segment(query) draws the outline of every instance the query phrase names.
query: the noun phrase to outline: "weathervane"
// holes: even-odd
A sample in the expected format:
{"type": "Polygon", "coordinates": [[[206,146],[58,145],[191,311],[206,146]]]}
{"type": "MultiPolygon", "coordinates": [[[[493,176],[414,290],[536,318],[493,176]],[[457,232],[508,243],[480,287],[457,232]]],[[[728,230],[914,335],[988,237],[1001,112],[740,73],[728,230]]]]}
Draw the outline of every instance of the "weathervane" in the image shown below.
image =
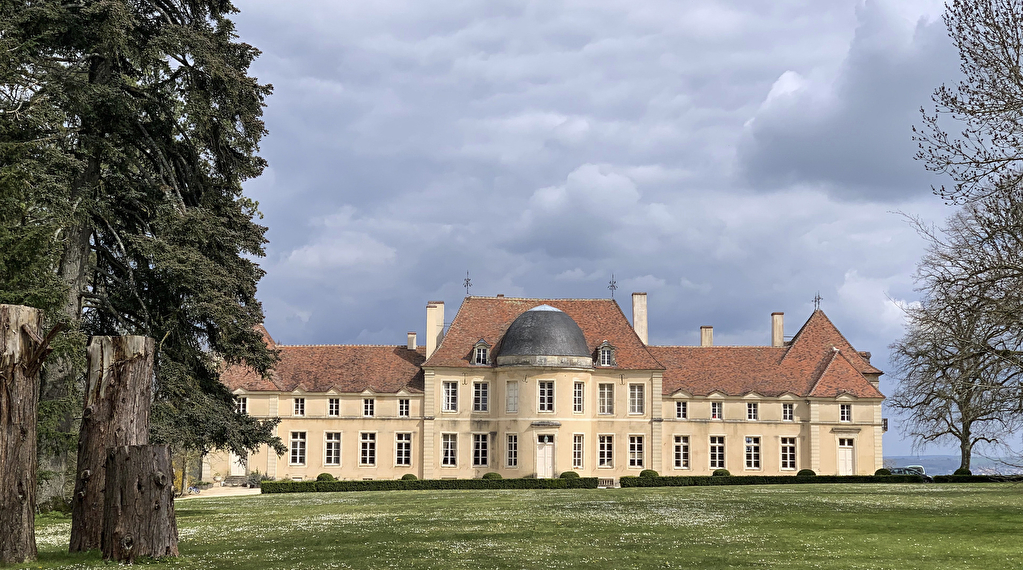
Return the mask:
{"type": "Polygon", "coordinates": [[[819,310],[820,308],[821,302],[823,299],[820,295],[818,290],[813,299],[815,310],[819,310]]]}
{"type": "Polygon", "coordinates": [[[463,286],[466,290],[466,296],[469,296],[469,290],[472,286],[471,280],[469,275],[469,271],[467,269],[466,276],[466,277],[463,282],[463,286]]]}
{"type": "Polygon", "coordinates": [[[608,287],[607,287],[611,292],[611,298],[614,299],[614,293],[618,288],[617,283],[615,279],[613,272],[611,276],[608,287]]]}

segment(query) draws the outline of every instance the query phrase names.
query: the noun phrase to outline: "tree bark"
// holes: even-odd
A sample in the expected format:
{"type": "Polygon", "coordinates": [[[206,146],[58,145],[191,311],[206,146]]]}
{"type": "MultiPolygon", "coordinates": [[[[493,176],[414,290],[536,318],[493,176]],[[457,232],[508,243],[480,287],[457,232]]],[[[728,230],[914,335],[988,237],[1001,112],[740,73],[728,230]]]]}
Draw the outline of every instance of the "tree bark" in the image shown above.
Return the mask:
{"type": "Polygon", "coordinates": [[[106,464],[104,511],[103,515],[102,548],[104,559],[130,563],[139,557],[159,558],[178,555],[178,540],[172,490],[173,471],[169,446],[165,445],[116,446],[110,449],[106,464]]]}
{"type": "Polygon", "coordinates": [[[152,395],[155,343],[152,338],[140,336],[93,337],[87,349],[88,363],[88,375],[78,447],[77,475],[72,503],[72,524],[69,552],[79,552],[100,548],[103,525],[105,472],[108,449],[115,446],[144,445],[149,441],[149,419],[152,395]]]}
{"type": "Polygon", "coordinates": [[[44,355],[45,346],[41,340],[42,312],[26,306],[0,305],[0,563],[5,564],[35,560],[37,553],[34,530],[34,517],[36,493],[37,456],[36,432],[38,396],[38,367],[44,355]]]}
{"type": "Polygon", "coordinates": [[[960,469],[970,470],[973,443],[969,425],[965,425],[960,437],[960,442],[961,462],[960,469]]]}

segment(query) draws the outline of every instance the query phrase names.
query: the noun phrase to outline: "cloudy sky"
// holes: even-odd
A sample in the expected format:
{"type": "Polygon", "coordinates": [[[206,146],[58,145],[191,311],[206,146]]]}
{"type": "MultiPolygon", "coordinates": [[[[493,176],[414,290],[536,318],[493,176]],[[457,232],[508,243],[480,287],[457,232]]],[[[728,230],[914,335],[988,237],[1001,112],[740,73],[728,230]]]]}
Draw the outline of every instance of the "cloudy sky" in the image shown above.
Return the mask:
{"type": "MultiPolygon", "coordinates": [[[[471,0],[413,1],[239,0],[238,32],[264,53],[251,71],[276,88],[265,112],[270,133],[261,148],[271,167],[246,190],[260,202],[270,241],[260,293],[270,333],[283,343],[403,343],[406,330],[424,330],[426,301],[445,300],[450,321],[465,294],[461,281],[469,271],[474,295],[549,297],[604,297],[613,271],[625,314],[631,314],[630,292],[648,291],[652,344],[697,344],[700,325],[714,325],[716,344],[767,344],[771,311],[786,312],[786,334],[793,334],[811,313],[815,292],[823,297],[822,307],[858,349],[872,351],[875,364],[888,369],[887,346],[902,334],[901,303],[916,299],[912,275],[924,244],[896,212],[907,212],[938,223],[952,211],[929,191],[936,181],[914,158],[911,128],[935,87],[958,78],[958,59],[940,19],[941,3],[935,0],[830,0],[544,1],[471,0]]],[[[886,455],[910,452],[897,430],[886,435],[886,455]]]]}

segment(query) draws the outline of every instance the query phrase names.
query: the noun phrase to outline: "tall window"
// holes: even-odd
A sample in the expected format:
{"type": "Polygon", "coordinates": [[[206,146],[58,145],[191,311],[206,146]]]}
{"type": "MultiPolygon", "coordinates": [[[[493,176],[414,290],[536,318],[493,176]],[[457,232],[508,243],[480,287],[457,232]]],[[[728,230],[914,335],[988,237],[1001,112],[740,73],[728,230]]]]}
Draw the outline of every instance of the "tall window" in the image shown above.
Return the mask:
{"type": "Polygon", "coordinates": [[[375,414],[375,399],[371,398],[364,398],[363,402],[364,406],[363,413],[364,417],[373,417],[375,414]]]}
{"type": "Polygon", "coordinates": [[[851,422],[851,404],[840,404],[840,422],[851,422]]]}
{"type": "Polygon", "coordinates": [[[410,466],[411,464],[412,433],[395,433],[395,464],[399,466],[410,466]]]}
{"type": "Polygon", "coordinates": [[[514,468],[518,466],[518,438],[517,434],[506,434],[506,466],[510,468],[514,468]]]}
{"type": "Polygon", "coordinates": [[[473,412],[489,412],[489,383],[485,382],[477,382],[473,384],[473,412]]]}
{"type": "Polygon", "coordinates": [[[247,414],[247,397],[235,397],[235,409],[236,413],[241,414],[247,414]]]}
{"type": "Polygon", "coordinates": [[[398,399],[398,417],[410,417],[410,399],[398,399]]]}
{"type": "Polygon", "coordinates": [[[796,469],[796,438],[792,437],[783,437],[781,440],[781,469],[796,469]]]}
{"type": "Polygon", "coordinates": [[[676,435],[674,438],[674,467],[678,469],[690,469],[690,458],[689,437],[687,436],[676,435]]]}
{"type": "Polygon", "coordinates": [[[644,414],[644,385],[640,384],[629,384],[629,414],[644,414]]]}
{"type": "Polygon", "coordinates": [[[583,469],[583,464],[584,438],[584,434],[573,434],[572,465],[574,469],[583,469]]]}
{"type": "Polygon", "coordinates": [[[783,421],[793,421],[794,417],[794,404],[790,403],[782,403],[782,417],[783,421]]]}
{"type": "Polygon", "coordinates": [[[473,364],[480,365],[486,365],[488,362],[488,348],[484,346],[478,346],[474,348],[473,364]]]}
{"type": "Polygon", "coordinates": [[[372,466],[376,464],[376,433],[361,433],[360,436],[361,443],[360,452],[360,465],[372,466]]]}
{"type": "Polygon", "coordinates": [[[613,355],[611,347],[602,347],[599,352],[599,362],[600,366],[612,366],[613,362],[613,355]]]}
{"type": "Polygon", "coordinates": [[[643,452],[644,454],[643,441],[643,436],[639,435],[629,435],[629,467],[642,468],[644,463],[643,452]]]}
{"type": "Polygon", "coordinates": [[[512,380],[507,382],[506,387],[506,413],[518,413],[519,388],[519,384],[517,380],[512,380]]]}
{"type": "Polygon", "coordinates": [[[582,413],[584,410],[584,384],[581,382],[575,382],[573,385],[573,413],[582,413]]]}
{"type": "Polygon", "coordinates": [[[554,412],[554,381],[538,381],[538,388],[539,399],[538,412],[554,412]]]}
{"type": "Polygon", "coordinates": [[[758,420],[758,403],[749,402],[747,405],[747,421],[753,421],[758,420]]]}
{"type": "Polygon", "coordinates": [[[290,465],[304,465],[306,462],[306,432],[302,431],[303,432],[291,432],[290,451],[290,465]]]}
{"type": "Polygon", "coordinates": [[[608,435],[598,435],[598,467],[608,468],[613,467],[613,435],[606,434],[608,435]]]}
{"type": "Polygon", "coordinates": [[[686,419],[688,416],[687,402],[681,401],[676,401],[676,419],[686,419]]]}
{"type": "Polygon", "coordinates": [[[753,437],[747,436],[745,439],[745,461],[746,469],[760,469],[761,463],[760,437],[753,437]]]}
{"type": "Polygon", "coordinates": [[[473,466],[478,467],[486,467],[489,463],[489,434],[472,434],[473,440],[473,466]]]}
{"type": "Polygon", "coordinates": [[[457,392],[458,388],[457,382],[450,381],[452,382],[443,382],[443,411],[448,412],[457,412],[458,406],[458,396],[457,392]]]}
{"type": "Polygon", "coordinates": [[[340,406],[340,398],[329,398],[328,403],[328,416],[339,416],[340,406]]]}
{"type": "Polygon", "coordinates": [[[442,466],[457,466],[457,434],[447,433],[442,435],[442,466]]]}
{"type": "Polygon", "coordinates": [[[723,402],[711,402],[711,419],[723,419],[723,402]]]}
{"type": "Polygon", "coordinates": [[[324,464],[336,466],[341,464],[341,432],[325,432],[325,451],[324,464]]]}
{"type": "Polygon", "coordinates": [[[725,468],[725,440],[724,436],[710,436],[710,468],[712,469],[725,468]]]}
{"type": "Polygon", "coordinates": [[[614,413],[614,384],[610,383],[603,383],[598,385],[598,414],[609,415],[614,413]]]}
{"type": "Polygon", "coordinates": [[[305,398],[295,398],[293,402],[293,415],[298,416],[304,416],[305,412],[305,398]]]}

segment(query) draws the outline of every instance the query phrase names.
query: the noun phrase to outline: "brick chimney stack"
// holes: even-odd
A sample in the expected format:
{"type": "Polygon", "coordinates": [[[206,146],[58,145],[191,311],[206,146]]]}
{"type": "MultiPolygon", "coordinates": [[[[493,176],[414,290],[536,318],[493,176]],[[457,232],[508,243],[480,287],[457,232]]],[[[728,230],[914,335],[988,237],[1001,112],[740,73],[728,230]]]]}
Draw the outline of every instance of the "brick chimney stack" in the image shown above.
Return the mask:
{"type": "Polygon", "coordinates": [[[647,293],[643,292],[634,292],[632,295],[633,325],[635,332],[644,345],[648,344],[647,302],[647,293]]]}
{"type": "Polygon", "coordinates": [[[774,312],[772,315],[772,347],[784,347],[784,339],[783,312],[774,312]]]}
{"type": "Polygon", "coordinates": [[[701,347],[708,347],[713,346],[713,326],[700,326],[701,347]]]}

